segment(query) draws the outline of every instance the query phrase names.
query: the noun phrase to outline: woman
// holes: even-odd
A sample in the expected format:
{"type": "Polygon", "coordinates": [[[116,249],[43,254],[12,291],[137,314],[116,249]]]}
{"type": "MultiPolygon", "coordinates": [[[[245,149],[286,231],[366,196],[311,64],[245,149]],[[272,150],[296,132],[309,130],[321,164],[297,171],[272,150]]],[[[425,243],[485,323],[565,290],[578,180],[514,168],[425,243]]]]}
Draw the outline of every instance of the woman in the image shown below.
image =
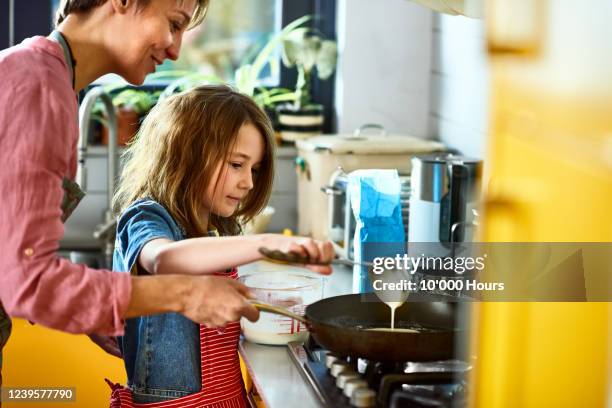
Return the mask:
{"type": "MultiPolygon", "coordinates": [[[[185,29],[202,22],[209,0],[64,0],[60,6],[57,30],[48,37],[34,37],[0,53],[0,161],[4,167],[0,174],[0,237],[4,247],[0,261],[0,301],[5,313],[0,309],[0,345],[6,341],[9,325],[7,315],[24,318],[39,324],[71,333],[96,333],[113,336],[123,334],[124,318],[167,312],[178,312],[198,323],[219,326],[244,316],[252,321],[258,319],[258,312],[247,302],[248,290],[238,282],[214,276],[193,276],[163,275],[144,277],[91,269],[57,257],[60,239],[63,235],[62,212],[60,206],[66,190],[70,191],[76,171],[76,148],[78,129],[76,93],[101,75],[114,72],[134,84],[141,84],[146,76],[166,59],[177,59],[185,29]]],[[[318,244],[308,239],[300,245],[288,240],[285,248],[316,253],[318,244]]]]}

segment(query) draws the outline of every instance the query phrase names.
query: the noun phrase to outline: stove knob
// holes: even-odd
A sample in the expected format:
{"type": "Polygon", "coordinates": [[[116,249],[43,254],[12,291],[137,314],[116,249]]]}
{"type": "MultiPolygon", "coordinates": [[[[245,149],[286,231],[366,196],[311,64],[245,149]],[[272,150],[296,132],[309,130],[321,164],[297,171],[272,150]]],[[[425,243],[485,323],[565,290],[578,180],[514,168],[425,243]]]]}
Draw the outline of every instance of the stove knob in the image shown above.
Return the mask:
{"type": "Polygon", "coordinates": [[[337,362],[339,359],[338,357],[330,353],[327,353],[325,357],[325,364],[328,369],[330,369],[333,363],[337,362]]]}
{"type": "Polygon", "coordinates": [[[345,382],[344,390],[343,391],[344,395],[350,398],[351,398],[354,391],[361,388],[367,388],[368,384],[363,380],[358,378],[359,379],[350,379],[345,382]]]}
{"type": "Polygon", "coordinates": [[[330,370],[331,374],[333,377],[337,377],[341,372],[350,371],[350,366],[348,363],[339,361],[332,364],[330,370]]]}
{"type": "Polygon", "coordinates": [[[360,378],[358,374],[357,373],[345,371],[345,372],[340,373],[337,377],[336,381],[336,385],[341,389],[344,389],[345,385],[348,380],[354,379],[358,379],[360,378]]]}
{"type": "Polygon", "coordinates": [[[368,360],[362,358],[358,358],[357,363],[357,369],[358,373],[363,374],[365,373],[367,368],[370,363],[368,360]]]}
{"type": "Polygon", "coordinates": [[[371,389],[367,388],[359,388],[354,391],[351,397],[350,401],[352,406],[363,408],[370,407],[375,407],[376,392],[371,389]]]}

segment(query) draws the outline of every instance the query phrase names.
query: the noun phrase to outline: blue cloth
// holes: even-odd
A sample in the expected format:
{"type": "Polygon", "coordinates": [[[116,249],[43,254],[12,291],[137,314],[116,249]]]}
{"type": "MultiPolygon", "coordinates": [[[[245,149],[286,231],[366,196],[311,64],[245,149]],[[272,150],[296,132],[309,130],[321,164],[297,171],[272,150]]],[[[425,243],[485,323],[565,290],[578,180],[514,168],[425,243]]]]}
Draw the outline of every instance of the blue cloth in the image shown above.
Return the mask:
{"type": "MultiPolygon", "coordinates": [[[[174,312],[130,319],[126,320],[125,335],[118,339],[124,360],[128,378],[128,386],[132,389],[135,402],[140,403],[163,401],[191,394],[200,391],[201,383],[199,325],[174,312]]],[[[157,238],[167,238],[177,242],[185,238],[185,232],[174,220],[163,206],[152,200],[142,200],[134,203],[124,211],[118,222],[113,263],[113,269],[119,272],[136,273],[137,259],[145,243],[157,238]]],[[[138,272],[147,273],[140,268],[138,272]]]]}

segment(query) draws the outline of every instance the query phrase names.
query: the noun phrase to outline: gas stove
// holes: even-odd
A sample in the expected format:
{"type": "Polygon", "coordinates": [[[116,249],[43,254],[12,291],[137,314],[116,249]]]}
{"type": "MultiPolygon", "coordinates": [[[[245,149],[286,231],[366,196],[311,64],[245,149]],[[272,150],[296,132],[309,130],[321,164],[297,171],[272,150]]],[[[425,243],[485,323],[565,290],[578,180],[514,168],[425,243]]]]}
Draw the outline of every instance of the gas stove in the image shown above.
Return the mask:
{"type": "Polygon", "coordinates": [[[468,363],[460,360],[451,360],[427,362],[379,362],[356,358],[340,357],[320,347],[310,336],[309,342],[288,342],[288,351],[303,378],[312,387],[322,406],[329,407],[356,407],[461,408],[466,406],[467,373],[471,368],[468,363]]]}

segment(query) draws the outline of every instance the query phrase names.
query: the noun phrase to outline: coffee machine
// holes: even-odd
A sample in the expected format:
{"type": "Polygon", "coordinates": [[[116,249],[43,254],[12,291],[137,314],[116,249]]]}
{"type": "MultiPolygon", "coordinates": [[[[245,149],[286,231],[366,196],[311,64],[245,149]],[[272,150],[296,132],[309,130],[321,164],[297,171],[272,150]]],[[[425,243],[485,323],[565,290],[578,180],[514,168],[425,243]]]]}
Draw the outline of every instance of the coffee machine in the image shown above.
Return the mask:
{"type": "Polygon", "coordinates": [[[412,158],[411,190],[408,235],[408,242],[421,243],[436,243],[447,244],[462,242],[469,242],[473,240],[473,227],[480,192],[482,173],[482,161],[457,155],[439,154],[435,155],[417,156],[412,158]]]}

